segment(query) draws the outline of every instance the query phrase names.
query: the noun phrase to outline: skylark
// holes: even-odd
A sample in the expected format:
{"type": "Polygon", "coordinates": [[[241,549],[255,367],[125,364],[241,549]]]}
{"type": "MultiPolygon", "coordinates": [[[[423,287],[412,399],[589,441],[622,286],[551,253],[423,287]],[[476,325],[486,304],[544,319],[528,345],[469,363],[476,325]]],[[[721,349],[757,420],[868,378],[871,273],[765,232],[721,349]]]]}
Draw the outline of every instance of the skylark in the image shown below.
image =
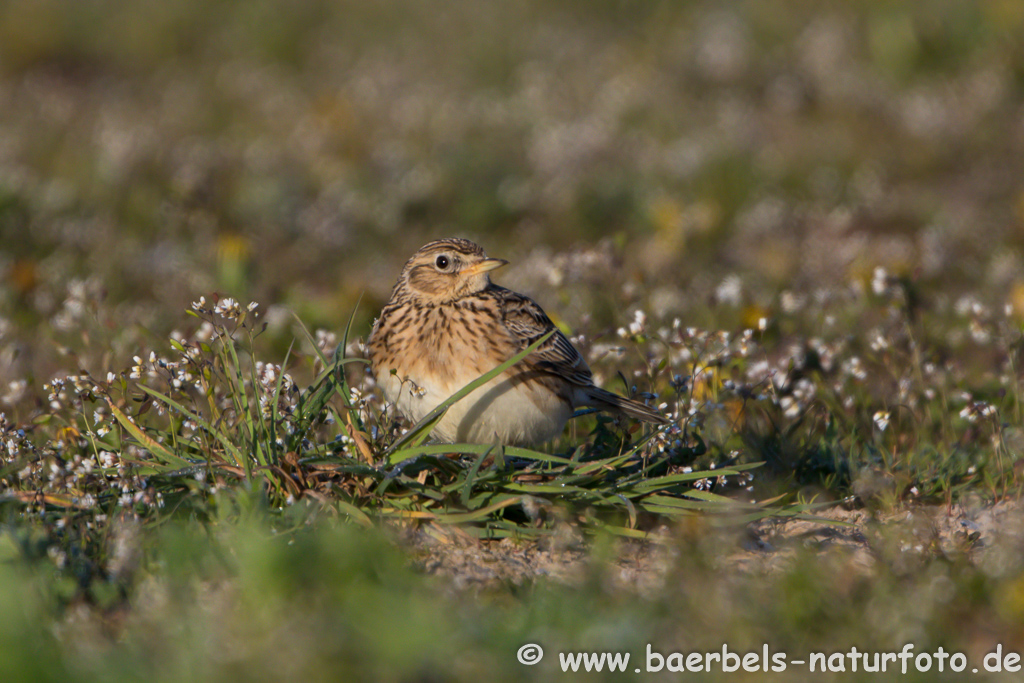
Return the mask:
{"type": "Polygon", "coordinates": [[[489,273],[509,262],[487,257],[480,245],[464,239],[445,239],[427,243],[408,260],[369,337],[368,348],[371,368],[386,397],[406,418],[417,422],[449,396],[555,329],[554,334],[524,359],[450,407],[433,432],[434,437],[446,442],[499,443],[511,445],[534,445],[558,437],[577,406],[591,406],[662,425],[668,420],[647,405],[594,386],[591,371],[576,349],[532,299],[491,283],[489,273]]]}

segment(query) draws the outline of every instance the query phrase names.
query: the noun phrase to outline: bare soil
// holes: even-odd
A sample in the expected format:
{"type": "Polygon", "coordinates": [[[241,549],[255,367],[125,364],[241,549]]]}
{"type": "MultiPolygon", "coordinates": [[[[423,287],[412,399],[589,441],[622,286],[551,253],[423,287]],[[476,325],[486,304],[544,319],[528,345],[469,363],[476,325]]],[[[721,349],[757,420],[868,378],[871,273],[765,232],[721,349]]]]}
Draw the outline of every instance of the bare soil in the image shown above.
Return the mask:
{"type": "MultiPolygon", "coordinates": [[[[899,573],[939,557],[965,559],[999,575],[1021,562],[1024,549],[1024,504],[1019,500],[1007,500],[994,504],[916,505],[893,512],[877,512],[838,505],[818,512],[815,519],[778,518],[759,521],[743,527],[718,527],[699,517],[676,526],[656,529],[647,541],[623,540],[601,558],[610,559],[612,579],[642,592],[661,585],[679,553],[703,549],[716,567],[751,575],[785,571],[808,553],[837,558],[849,571],[870,577],[882,561],[899,573]]],[[[596,557],[580,535],[568,526],[544,541],[481,541],[456,528],[435,526],[422,528],[404,539],[423,572],[449,578],[457,589],[483,590],[546,578],[569,584],[580,582],[596,557]]]]}

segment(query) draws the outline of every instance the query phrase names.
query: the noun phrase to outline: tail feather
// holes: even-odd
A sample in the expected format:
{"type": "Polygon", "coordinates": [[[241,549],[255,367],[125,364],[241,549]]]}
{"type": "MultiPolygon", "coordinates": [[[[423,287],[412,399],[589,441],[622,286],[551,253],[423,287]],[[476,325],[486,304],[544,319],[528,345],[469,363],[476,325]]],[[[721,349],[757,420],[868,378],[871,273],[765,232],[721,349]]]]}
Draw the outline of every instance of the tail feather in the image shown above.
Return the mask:
{"type": "Polygon", "coordinates": [[[587,404],[597,409],[623,413],[633,418],[657,424],[668,424],[669,420],[655,409],[640,402],[605,390],[598,387],[592,387],[587,393],[587,404]]]}

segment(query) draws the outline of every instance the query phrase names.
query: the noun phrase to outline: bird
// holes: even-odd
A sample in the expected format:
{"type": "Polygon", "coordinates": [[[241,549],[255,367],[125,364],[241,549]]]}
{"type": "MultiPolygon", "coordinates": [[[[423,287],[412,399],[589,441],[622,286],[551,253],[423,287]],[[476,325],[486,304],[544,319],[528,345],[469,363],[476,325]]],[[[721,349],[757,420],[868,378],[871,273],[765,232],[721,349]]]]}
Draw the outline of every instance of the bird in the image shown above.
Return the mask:
{"type": "Polygon", "coordinates": [[[385,306],[374,323],[366,344],[372,374],[386,399],[407,419],[417,423],[454,393],[552,332],[551,336],[521,360],[450,407],[430,435],[441,443],[487,443],[530,447],[558,438],[576,408],[586,406],[660,425],[669,423],[663,415],[645,404],[595,386],[592,373],[579,352],[533,299],[492,283],[489,273],[510,263],[503,259],[489,258],[480,246],[464,238],[447,238],[429,242],[413,254],[406,263],[385,306]]]}

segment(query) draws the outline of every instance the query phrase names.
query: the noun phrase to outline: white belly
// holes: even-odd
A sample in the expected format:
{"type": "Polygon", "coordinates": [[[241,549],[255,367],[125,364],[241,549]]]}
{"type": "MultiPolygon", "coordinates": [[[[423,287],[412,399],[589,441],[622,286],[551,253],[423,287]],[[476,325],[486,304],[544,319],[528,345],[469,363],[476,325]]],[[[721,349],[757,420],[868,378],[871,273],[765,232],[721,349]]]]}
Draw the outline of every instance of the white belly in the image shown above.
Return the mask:
{"type": "MultiPolygon", "coordinates": [[[[445,442],[498,443],[509,445],[535,445],[559,437],[573,409],[547,389],[535,382],[512,385],[504,373],[484,385],[450,407],[444,417],[433,430],[433,437],[445,442]]],[[[403,382],[393,374],[378,379],[388,401],[394,403],[402,414],[414,423],[419,421],[454,392],[472,381],[475,377],[459,378],[448,386],[415,385],[409,381],[403,382]]]]}

